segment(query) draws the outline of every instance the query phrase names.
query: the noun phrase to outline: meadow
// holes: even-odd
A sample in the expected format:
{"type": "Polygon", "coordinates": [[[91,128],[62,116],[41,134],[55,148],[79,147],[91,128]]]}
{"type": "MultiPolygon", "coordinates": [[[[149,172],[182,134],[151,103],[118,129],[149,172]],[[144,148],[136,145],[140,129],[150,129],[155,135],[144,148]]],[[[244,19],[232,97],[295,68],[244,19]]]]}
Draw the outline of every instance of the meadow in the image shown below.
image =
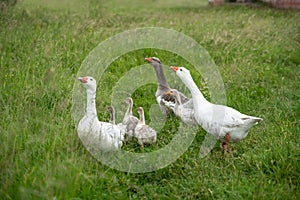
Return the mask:
{"type": "MultiPolygon", "coordinates": [[[[282,10],[262,6],[230,6],[210,7],[205,0],[144,0],[110,0],[63,1],[53,0],[24,0],[0,13],[0,148],[0,199],[300,199],[300,193],[300,83],[300,11],[282,10]],[[164,168],[152,172],[142,173],[129,173],[116,170],[104,165],[89,154],[77,136],[76,125],[72,116],[72,102],[73,88],[83,61],[98,44],[112,36],[127,30],[142,27],[162,27],[172,29],[191,37],[207,50],[217,66],[224,83],[226,94],[226,104],[244,113],[264,118],[263,122],[252,128],[247,138],[240,142],[231,145],[233,156],[223,155],[219,141],[210,154],[204,158],[199,158],[199,147],[206,134],[205,130],[199,129],[193,142],[185,153],[173,163],[164,168]]],[[[141,49],[124,55],[115,60],[105,73],[97,90],[97,107],[100,120],[110,119],[104,108],[110,104],[113,86],[131,67],[145,64],[144,57],[157,56],[167,65],[175,64],[190,67],[195,80],[208,99],[210,98],[205,82],[189,63],[179,56],[167,51],[156,49],[141,49]]],[[[137,89],[131,97],[146,109],[146,122],[150,123],[149,115],[147,110],[155,101],[156,84],[149,84],[137,89]]],[[[141,150],[136,143],[124,147],[127,151],[143,152],[159,149],[172,139],[172,133],[168,131],[176,119],[171,118],[159,134],[161,139],[157,144],[141,150]]]]}

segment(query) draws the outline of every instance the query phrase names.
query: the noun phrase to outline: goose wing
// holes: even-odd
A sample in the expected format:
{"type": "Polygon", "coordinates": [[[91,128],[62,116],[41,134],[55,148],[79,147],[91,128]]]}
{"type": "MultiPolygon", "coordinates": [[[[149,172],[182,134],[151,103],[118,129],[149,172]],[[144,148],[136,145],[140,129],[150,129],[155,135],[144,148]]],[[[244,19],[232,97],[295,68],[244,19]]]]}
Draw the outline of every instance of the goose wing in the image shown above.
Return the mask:
{"type": "Polygon", "coordinates": [[[239,127],[244,126],[250,126],[256,124],[257,122],[263,120],[260,118],[251,116],[243,114],[236,110],[232,108],[224,106],[225,108],[225,114],[224,121],[223,125],[229,128],[239,127]]]}

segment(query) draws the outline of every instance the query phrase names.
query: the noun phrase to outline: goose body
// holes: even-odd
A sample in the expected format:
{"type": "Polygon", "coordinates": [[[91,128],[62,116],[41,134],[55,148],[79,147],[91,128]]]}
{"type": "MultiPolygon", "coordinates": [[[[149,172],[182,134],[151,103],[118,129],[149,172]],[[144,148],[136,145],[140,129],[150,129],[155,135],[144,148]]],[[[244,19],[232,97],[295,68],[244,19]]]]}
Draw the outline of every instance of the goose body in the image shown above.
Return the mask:
{"type": "Polygon", "coordinates": [[[127,131],[125,137],[125,141],[131,141],[134,134],[135,128],[139,120],[139,119],[132,114],[133,101],[131,97],[129,97],[125,100],[128,105],[128,107],[123,119],[122,123],[127,126],[126,127],[127,131]]]}
{"type": "Polygon", "coordinates": [[[206,131],[210,134],[215,136],[219,140],[223,141],[222,146],[223,146],[223,150],[228,151],[228,142],[237,142],[245,138],[249,132],[250,128],[257,124],[258,122],[264,120],[261,118],[255,117],[243,114],[236,110],[228,106],[220,105],[213,104],[206,100],[205,98],[194,82],[189,70],[183,67],[178,67],[172,66],[171,68],[176,74],[180,78],[190,91],[193,99],[194,115],[196,122],[206,131]]]}
{"type": "Polygon", "coordinates": [[[103,151],[105,152],[110,151],[115,151],[122,147],[125,132],[124,129],[113,123],[99,121],[97,115],[95,100],[96,96],[96,82],[94,78],[88,76],[86,77],[82,77],[78,78],[81,83],[85,86],[87,93],[87,102],[86,113],[80,121],[77,128],[78,135],[84,144],[87,149],[94,152],[103,151]]]}
{"type": "MultiPolygon", "coordinates": [[[[171,95],[166,95],[165,93],[171,90],[166,80],[161,62],[158,58],[154,57],[145,58],[146,62],[147,61],[153,66],[156,73],[158,84],[157,90],[155,94],[156,100],[161,110],[165,115],[170,115],[168,114],[174,113],[175,101],[174,97],[169,96],[171,95]]],[[[181,100],[182,103],[187,103],[190,99],[180,92],[179,91],[179,96],[181,100]]]]}
{"type": "Polygon", "coordinates": [[[180,95],[179,91],[175,89],[171,89],[170,91],[166,92],[166,95],[168,95],[174,98],[175,100],[174,113],[180,120],[186,124],[193,125],[197,124],[196,123],[194,116],[194,112],[193,105],[192,107],[190,101],[183,104],[181,101],[180,95]]]}
{"type": "Polygon", "coordinates": [[[137,138],[138,142],[141,146],[142,147],[144,147],[145,144],[150,144],[155,143],[157,138],[157,134],[156,131],[149,126],[145,124],[144,111],[142,107],[139,107],[138,110],[140,119],[139,119],[138,123],[135,128],[135,137],[137,138]]]}

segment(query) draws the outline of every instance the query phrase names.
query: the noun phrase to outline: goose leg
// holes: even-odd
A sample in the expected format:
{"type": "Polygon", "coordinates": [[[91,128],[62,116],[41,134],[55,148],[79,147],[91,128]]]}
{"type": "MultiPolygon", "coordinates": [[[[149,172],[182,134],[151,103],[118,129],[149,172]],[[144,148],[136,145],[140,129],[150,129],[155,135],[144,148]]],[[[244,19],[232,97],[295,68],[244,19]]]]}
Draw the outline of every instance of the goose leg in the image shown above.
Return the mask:
{"type": "Polygon", "coordinates": [[[230,137],[229,133],[226,133],[225,138],[225,140],[222,144],[222,151],[225,152],[229,152],[230,154],[230,150],[228,146],[229,141],[230,137]]]}

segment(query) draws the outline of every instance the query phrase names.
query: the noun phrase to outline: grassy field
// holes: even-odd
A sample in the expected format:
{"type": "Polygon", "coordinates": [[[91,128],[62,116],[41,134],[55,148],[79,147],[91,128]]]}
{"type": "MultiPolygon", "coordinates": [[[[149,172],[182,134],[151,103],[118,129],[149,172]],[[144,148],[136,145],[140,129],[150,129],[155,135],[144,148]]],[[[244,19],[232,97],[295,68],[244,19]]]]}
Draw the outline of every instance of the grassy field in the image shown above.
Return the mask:
{"type": "MultiPolygon", "coordinates": [[[[137,0],[87,1],[25,0],[0,15],[0,75],[1,79],[0,92],[0,199],[300,199],[300,125],[300,22],[300,12],[287,10],[278,10],[265,7],[230,6],[207,7],[207,1],[191,0],[160,1],[148,0],[141,2],[137,0]],[[232,145],[233,157],[223,156],[219,142],[209,156],[202,159],[198,157],[199,147],[206,133],[200,129],[188,150],[175,162],[165,168],[153,172],[136,174],[118,171],[103,165],[91,156],[81,143],[77,135],[72,115],[72,94],[78,71],[85,57],[102,41],[116,34],[129,29],[151,26],[164,27],[179,31],[193,38],[207,50],[217,65],[224,82],[228,105],[233,107],[244,113],[265,118],[264,122],[253,128],[245,140],[232,145]]],[[[109,120],[104,108],[109,105],[113,85],[133,66],[145,64],[144,56],[157,56],[166,64],[175,64],[186,65],[183,59],[169,52],[156,49],[147,49],[129,53],[116,60],[105,74],[97,92],[97,107],[100,119],[109,120]]],[[[155,102],[154,94],[157,86],[153,84],[141,88],[133,94],[133,98],[146,108],[155,102]]],[[[159,133],[168,142],[171,136],[167,132],[159,133]]],[[[125,148],[140,151],[136,144],[125,148]]],[[[201,76],[192,70],[198,81],[201,76]]],[[[206,92],[205,84],[198,86],[206,92]]]]}

